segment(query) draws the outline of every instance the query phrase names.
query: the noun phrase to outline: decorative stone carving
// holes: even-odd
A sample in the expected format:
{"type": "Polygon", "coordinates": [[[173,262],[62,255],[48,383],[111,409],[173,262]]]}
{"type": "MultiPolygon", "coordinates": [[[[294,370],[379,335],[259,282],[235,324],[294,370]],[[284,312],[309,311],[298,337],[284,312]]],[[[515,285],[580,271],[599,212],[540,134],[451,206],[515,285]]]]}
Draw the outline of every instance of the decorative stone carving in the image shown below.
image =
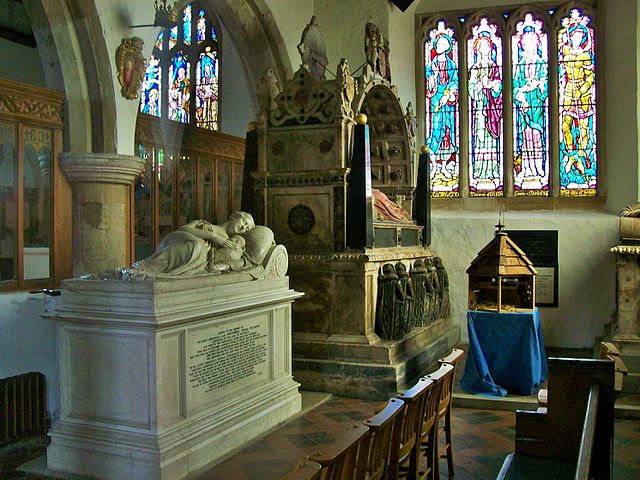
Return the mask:
{"type": "Polygon", "coordinates": [[[295,74],[292,80],[288,82],[283,92],[276,97],[277,108],[271,110],[269,117],[270,125],[275,126],[306,124],[313,121],[325,123],[331,123],[335,117],[336,109],[335,94],[321,86],[319,82],[302,66],[295,74]]]}
{"type": "Polygon", "coordinates": [[[121,86],[121,93],[124,98],[129,99],[138,99],[140,87],[144,78],[146,66],[146,61],[142,54],[143,47],[144,43],[142,39],[138,37],[123,39],[121,43],[116,50],[115,58],[118,75],[118,79],[121,86]]]}
{"type": "Polygon", "coordinates": [[[426,257],[422,259],[416,259],[408,274],[404,262],[398,262],[394,265],[387,263],[382,266],[382,270],[377,279],[378,284],[375,323],[375,331],[382,340],[400,340],[414,328],[427,327],[439,319],[447,318],[450,314],[448,283],[448,276],[439,257],[426,257]]]}
{"type": "Polygon", "coordinates": [[[312,16],[310,21],[303,31],[300,42],[297,47],[301,56],[302,64],[316,80],[321,81],[325,80],[325,71],[328,63],[325,44],[324,40],[320,32],[316,16],[312,16]]]}

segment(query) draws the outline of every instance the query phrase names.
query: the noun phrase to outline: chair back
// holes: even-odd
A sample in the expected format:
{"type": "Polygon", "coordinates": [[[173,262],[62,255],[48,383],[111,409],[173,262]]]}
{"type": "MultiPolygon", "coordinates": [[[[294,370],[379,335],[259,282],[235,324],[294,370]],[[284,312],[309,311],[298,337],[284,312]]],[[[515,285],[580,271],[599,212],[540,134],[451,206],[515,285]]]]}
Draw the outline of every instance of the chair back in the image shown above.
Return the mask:
{"type": "Polygon", "coordinates": [[[440,368],[431,374],[427,375],[427,377],[436,383],[441,383],[440,392],[440,398],[438,408],[438,418],[444,416],[450,404],[452,399],[454,376],[455,368],[453,364],[443,363],[440,368]]]}
{"type": "Polygon", "coordinates": [[[361,445],[358,461],[358,480],[377,480],[385,477],[392,451],[399,448],[400,426],[405,413],[405,406],[402,400],[394,398],[389,400],[384,409],[363,423],[369,428],[369,434],[367,438],[361,445]]]}
{"type": "Polygon", "coordinates": [[[439,359],[438,361],[440,364],[447,363],[453,365],[454,367],[455,368],[459,359],[464,355],[464,350],[460,349],[453,349],[447,356],[439,359]]]}
{"type": "Polygon", "coordinates": [[[308,456],[308,460],[319,463],[322,467],[322,480],[352,480],[356,478],[356,471],[357,457],[360,444],[367,435],[369,430],[367,426],[363,424],[358,424],[351,428],[341,437],[332,444],[323,449],[323,451],[316,452],[308,456]]]}
{"type": "Polygon", "coordinates": [[[320,480],[321,476],[321,472],[322,466],[318,463],[308,460],[299,462],[295,469],[286,476],[283,480],[320,480]]]}
{"type": "Polygon", "coordinates": [[[397,396],[405,403],[405,414],[402,423],[400,438],[400,447],[397,453],[397,459],[393,459],[395,464],[399,465],[399,470],[409,478],[413,478],[417,476],[419,464],[421,435],[422,430],[425,404],[431,394],[434,384],[430,379],[421,378],[413,387],[397,396]]]}

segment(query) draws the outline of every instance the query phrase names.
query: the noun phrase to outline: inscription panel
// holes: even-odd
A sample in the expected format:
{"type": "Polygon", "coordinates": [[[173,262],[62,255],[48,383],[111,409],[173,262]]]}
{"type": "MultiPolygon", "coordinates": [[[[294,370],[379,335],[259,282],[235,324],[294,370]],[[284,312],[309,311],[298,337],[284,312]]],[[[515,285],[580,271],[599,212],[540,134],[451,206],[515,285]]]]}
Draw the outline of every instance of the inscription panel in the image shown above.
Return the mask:
{"type": "Polygon", "coordinates": [[[195,410],[240,389],[245,389],[256,383],[263,383],[269,380],[270,340],[269,336],[270,326],[270,316],[268,311],[254,316],[240,319],[220,325],[213,325],[189,332],[186,372],[186,386],[190,410],[195,410]]]}

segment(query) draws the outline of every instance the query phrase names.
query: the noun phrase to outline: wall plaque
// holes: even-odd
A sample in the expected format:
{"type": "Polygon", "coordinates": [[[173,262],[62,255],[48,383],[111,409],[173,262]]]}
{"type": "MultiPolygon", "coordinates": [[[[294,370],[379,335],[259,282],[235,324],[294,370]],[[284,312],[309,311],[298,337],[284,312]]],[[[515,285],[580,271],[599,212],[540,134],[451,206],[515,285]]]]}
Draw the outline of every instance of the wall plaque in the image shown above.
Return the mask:
{"type": "Polygon", "coordinates": [[[536,284],[536,305],[546,307],[558,307],[558,230],[508,230],[507,233],[512,240],[523,250],[538,272],[535,280],[536,284]]]}

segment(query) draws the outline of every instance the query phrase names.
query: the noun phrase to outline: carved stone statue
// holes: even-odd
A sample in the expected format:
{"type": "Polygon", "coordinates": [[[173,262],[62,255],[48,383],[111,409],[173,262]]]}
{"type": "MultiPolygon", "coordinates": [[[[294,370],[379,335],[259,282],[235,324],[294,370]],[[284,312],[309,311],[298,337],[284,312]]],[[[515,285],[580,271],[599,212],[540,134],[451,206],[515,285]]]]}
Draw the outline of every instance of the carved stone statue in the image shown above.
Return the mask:
{"type": "Polygon", "coordinates": [[[351,75],[350,69],[346,59],[342,58],[338,66],[338,72],[337,79],[340,95],[341,95],[340,102],[341,113],[346,116],[352,116],[353,114],[352,102],[356,94],[356,84],[355,80],[351,75]]]}
{"type": "Polygon", "coordinates": [[[440,299],[439,318],[448,318],[451,313],[449,294],[449,281],[448,274],[445,268],[440,257],[435,257],[434,261],[440,288],[439,295],[440,299]]]}
{"type": "Polygon", "coordinates": [[[275,74],[270,67],[260,78],[257,88],[257,94],[260,111],[260,117],[265,120],[269,117],[269,112],[276,109],[277,107],[276,97],[281,93],[279,82],[275,74]]]}
{"type": "Polygon", "coordinates": [[[397,262],[395,268],[401,290],[401,296],[404,301],[396,304],[397,308],[394,317],[394,339],[400,339],[411,330],[410,318],[414,308],[414,293],[410,278],[405,265],[401,262],[397,262]]]}
{"type": "Polygon", "coordinates": [[[160,277],[189,276],[211,273],[221,273],[227,271],[245,271],[257,278],[263,275],[268,254],[280,247],[283,252],[277,252],[280,256],[284,254],[285,258],[276,260],[278,262],[285,261],[284,272],[281,264],[270,266],[278,271],[276,277],[286,274],[286,251],[282,245],[275,247],[273,232],[268,227],[256,226],[251,215],[245,212],[234,212],[227,221],[221,225],[216,225],[204,220],[195,220],[170,233],[161,241],[153,255],[145,259],[138,261],[127,267],[121,267],[111,271],[83,276],[87,279],[108,279],[139,280],[152,279],[160,277]]]}
{"type": "Polygon", "coordinates": [[[432,294],[431,311],[428,320],[431,323],[439,318],[442,300],[440,295],[442,290],[440,283],[438,274],[432,257],[428,257],[425,261],[428,274],[428,284],[427,288],[432,294]]]}
{"type": "Polygon", "coordinates": [[[325,80],[325,71],[328,63],[325,44],[324,40],[320,32],[316,16],[312,16],[310,21],[303,31],[300,42],[297,47],[301,57],[302,64],[316,80],[321,81],[325,80]]]}
{"type": "Polygon", "coordinates": [[[431,299],[427,291],[428,273],[425,267],[422,259],[416,259],[410,271],[410,276],[414,294],[414,306],[410,322],[412,327],[419,327],[426,326],[425,316],[426,310],[430,303],[431,299]]]}
{"type": "Polygon", "coordinates": [[[403,302],[401,287],[393,264],[383,264],[382,271],[377,280],[378,286],[376,312],[375,331],[382,340],[389,340],[393,339],[394,322],[394,314],[397,302],[403,302]]]}
{"type": "Polygon", "coordinates": [[[371,68],[374,73],[379,75],[390,82],[391,80],[390,57],[390,52],[389,41],[383,37],[378,28],[375,24],[368,22],[365,27],[365,34],[364,43],[365,55],[367,63],[371,68]]]}
{"type": "Polygon", "coordinates": [[[372,189],[372,193],[374,202],[374,207],[373,211],[374,215],[374,220],[379,221],[402,222],[411,222],[411,215],[402,206],[388,198],[388,196],[378,189],[372,189]]]}
{"type": "Polygon", "coordinates": [[[415,147],[415,140],[417,129],[417,118],[414,113],[414,112],[411,100],[407,105],[406,110],[405,116],[405,120],[407,124],[410,144],[415,147]]]}

